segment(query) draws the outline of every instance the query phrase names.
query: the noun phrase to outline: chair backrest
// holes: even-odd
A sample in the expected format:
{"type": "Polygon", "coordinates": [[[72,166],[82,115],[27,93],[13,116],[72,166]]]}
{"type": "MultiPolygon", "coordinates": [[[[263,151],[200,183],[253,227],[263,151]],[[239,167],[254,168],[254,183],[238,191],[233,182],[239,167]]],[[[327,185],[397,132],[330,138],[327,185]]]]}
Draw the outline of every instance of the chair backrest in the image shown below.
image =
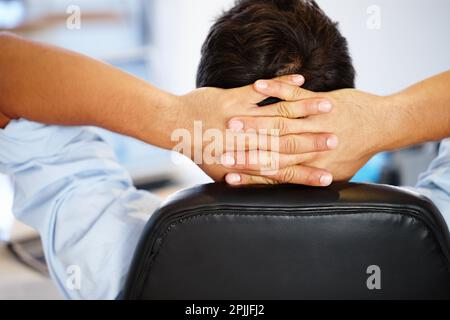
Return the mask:
{"type": "Polygon", "coordinates": [[[206,185],[183,191],[172,197],[149,221],[135,254],[124,292],[124,299],[249,299],[415,299],[450,298],[450,245],[448,228],[439,212],[427,199],[394,187],[343,183],[324,189],[287,185],[232,188],[222,184],[206,185]]]}

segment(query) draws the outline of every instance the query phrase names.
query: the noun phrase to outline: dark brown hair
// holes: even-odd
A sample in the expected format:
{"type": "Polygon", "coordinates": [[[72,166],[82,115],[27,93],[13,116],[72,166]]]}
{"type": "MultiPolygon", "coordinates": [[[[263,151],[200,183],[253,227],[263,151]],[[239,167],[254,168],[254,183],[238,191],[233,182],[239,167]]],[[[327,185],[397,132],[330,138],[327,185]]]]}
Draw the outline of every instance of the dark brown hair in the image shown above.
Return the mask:
{"type": "Polygon", "coordinates": [[[197,75],[197,87],[207,87],[232,88],[250,84],[259,79],[268,79],[278,76],[295,73],[305,75],[306,83],[303,87],[310,90],[325,92],[343,88],[349,88],[354,87],[355,73],[349,53],[346,40],[339,31],[336,23],[329,19],[314,1],[302,0],[239,0],[232,9],[224,13],[212,27],[202,49],[202,56],[197,75]]]}

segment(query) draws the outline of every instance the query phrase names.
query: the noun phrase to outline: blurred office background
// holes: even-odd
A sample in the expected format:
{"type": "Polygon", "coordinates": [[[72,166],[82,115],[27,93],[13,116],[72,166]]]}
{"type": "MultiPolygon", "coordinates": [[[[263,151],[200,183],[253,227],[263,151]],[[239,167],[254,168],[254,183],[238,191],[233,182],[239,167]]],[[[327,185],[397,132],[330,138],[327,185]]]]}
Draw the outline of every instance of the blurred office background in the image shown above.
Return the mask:
{"type": "MultiPolygon", "coordinates": [[[[194,88],[196,70],[200,56],[200,47],[215,17],[233,4],[235,0],[0,0],[0,30],[9,30],[27,38],[57,45],[101,59],[173,93],[182,94],[194,88]],[[79,29],[67,28],[66,21],[78,8],[81,14],[81,24],[79,29]]],[[[339,22],[342,32],[348,39],[358,76],[357,83],[358,88],[382,95],[393,93],[429,76],[450,69],[450,18],[450,2],[446,0],[427,1],[423,0],[318,0],[319,5],[335,20],[339,22]]],[[[174,164],[171,160],[170,153],[118,135],[102,131],[106,139],[113,145],[119,159],[129,170],[137,186],[153,191],[164,197],[173,190],[210,180],[194,165],[185,159],[174,164]]],[[[413,186],[420,172],[424,171],[431,160],[436,154],[438,143],[429,143],[393,153],[378,155],[355,177],[355,181],[371,182],[413,186]]],[[[9,242],[10,248],[22,262],[43,273],[42,269],[34,264],[33,259],[40,254],[39,246],[28,240],[33,238],[33,232],[13,220],[11,210],[13,191],[8,177],[0,176],[0,241],[9,242]]],[[[58,296],[52,288],[48,288],[47,295],[39,288],[52,285],[34,275],[21,276],[20,280],[16,279],[12,270],[19,268],[11,261],[6,262],[8,253],[0,247],[0,298],[41,298],[58,296]],[[17,282],[25,279],[30,283],[18,289],[17,282]]]]}

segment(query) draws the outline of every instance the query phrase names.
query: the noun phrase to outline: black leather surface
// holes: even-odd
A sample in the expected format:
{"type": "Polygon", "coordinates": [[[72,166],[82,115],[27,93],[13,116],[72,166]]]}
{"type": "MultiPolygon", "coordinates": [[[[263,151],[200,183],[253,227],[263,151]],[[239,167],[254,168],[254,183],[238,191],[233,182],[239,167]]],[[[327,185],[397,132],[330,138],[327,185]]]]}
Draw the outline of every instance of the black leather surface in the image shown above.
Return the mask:
{"type": "Polygon", "coordinates": [[[222,184],[211,184],[183,191],[170,199],[152,218],[148,224],[136,252],[124,293],[124,299],[352,299],[415,299],[450,298],[450,244],[448,230],[440,214],[430,202],[423,198],[396,188],[384,186],[353,184],[337,184],[325,189],[286,185],[231,188],[222,184]],[[368,290],[366,282],[369,276],[366,271],[372,264],[381,268],[381,290],[368,290]]]}

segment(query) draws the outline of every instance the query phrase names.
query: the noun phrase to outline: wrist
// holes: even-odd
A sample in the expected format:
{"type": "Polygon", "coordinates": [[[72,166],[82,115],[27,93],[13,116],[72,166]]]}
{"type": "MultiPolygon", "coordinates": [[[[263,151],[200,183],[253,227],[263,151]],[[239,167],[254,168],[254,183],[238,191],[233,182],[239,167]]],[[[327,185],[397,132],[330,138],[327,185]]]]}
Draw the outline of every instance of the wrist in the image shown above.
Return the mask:
{"type": "Polygon", "coordinates": [[[179,120],[183,119],[183,107],[184,105],[182,96],[179,96],[167,93],[163,98],[163,103],[156,121],[154,121],[156,131],[157,131],[156,135],[159,137],[160,141],[158,146],[168,150],[172,150],[178,142],[172,140],[174,133],[178,130],[183,129],[183,123],[179,120]]]}
{"type": "Polygon", "coordinates": [[[370,158],[375,155],[382,152],[389,151],[392,147],[392,140],[395,135],[396,120],[391,117],[391,102],[390,97],[372,95],[370,94],[365,94],[365,96],[361,97],[360,106],[364,106],[360,110],[363,111],[363,121],[361,124],[365,130],[364,131],[363,139],[365,146],[363,149],[363,156],[366,158],[370,158]]]}
{"type": "Polygon", "coordinates": [[[376,148],[375,149],[376,153],[385,152],[391,151],[397,148],[399,138],[397,133],[398,131],[399,120],[398,115],[395,111],[397,103],[395,97],[391,96],[377,96],[376,100],[374,104],[374,110],[377,115],[376,119],[375,124],[377,128],[377,132],[376,136],[377,140],[376,148]]]}
{"type": "Polygon", "coordinates": [[[180,97],[169,93],[151,88],[144,88],[141,94],[137,93],[137,97],[142,97],[136,103],[138,109],[134,116],[135,120],[134,125],[130,126],[134,132],[130,135],[136,138],[147,143],[164,149],[171,150],[175,144],[171,140],[172,133],[178,127],[177,119],[180,115],[181,104],[180,97]]]}
{"type": "MultiPolygon", "coordinates": [[[[199,157],[202,153],[203,149],[203,132],[198,133],[199,128],[195,127],[196,121],[202,121],[203,116],[199,115],[194,111],[199,102],[192,99],[189,94],[180,96],[168,94],[165,98],[165,107],[159,119],[160,123],[160,127],[158,131],[163,140],[159,146],[165,149],[178,152],[196,162],[197,163],[199,157]]],[[[200,126],[200,131],[204,128],[200,126]]]]}
{"type": "Polygon", "coordinates": [[[170,127],[170,146],[171,150],[178,152],[189,158],[197,164],[203,160],[203,130],[207,129],[205,124],[207,113],[202,113],[203,108],[201,106],[203,102],[201,98],[198,94],[200,90],[195,90],[187,94],[179,96],[174,96],[171,104],[173,118],[170,127]]]}
{"type": "Polygon", "coordinates": [[[416,125],[416,120],[409,107],[408,101],[404,99],[403,94],[399,93],[381,98],[383,99],[380,102],[380,112],[384,115],[382,119],[383,129],[381,151],[392,151],[412,145],[416,139],[415,137],[420,134],[419,129],[416,125]]]}
{"type": "Polygon", "coordinates": [[[171,94],[167,94],[165,98],[165,105],[164,112],[161,113],[161,117],[159,127],[159,131],[164,138],[163,148],[169,150],[173,150],[176,145],[177,145],[178,141],[172,141],[174,133],[178,130],[187,129],[183,127],[182,121],[184,118],[184,101],[183,96],[180,96],[171,94]]]}

